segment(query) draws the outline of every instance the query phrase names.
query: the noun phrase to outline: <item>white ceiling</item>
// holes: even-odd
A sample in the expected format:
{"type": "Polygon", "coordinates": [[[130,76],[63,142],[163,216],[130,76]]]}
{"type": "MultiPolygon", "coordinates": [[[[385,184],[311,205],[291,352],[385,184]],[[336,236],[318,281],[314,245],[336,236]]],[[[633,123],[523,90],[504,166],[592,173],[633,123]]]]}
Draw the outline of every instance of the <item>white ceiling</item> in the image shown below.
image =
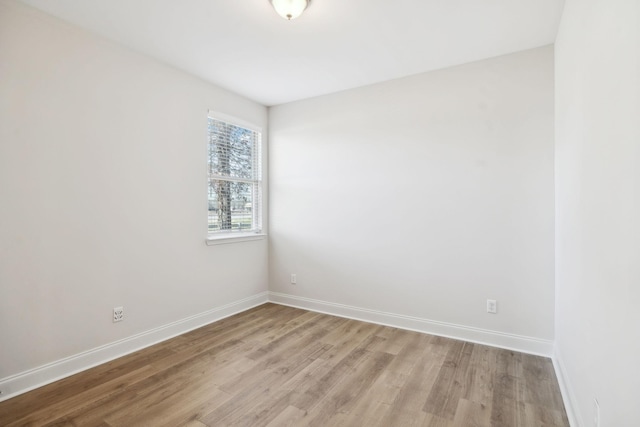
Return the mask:
{"type": "Polygon", "coordinates": [[[296,20],[288,22],[277,15],[267,0],[24,0],[22,1],[58,17],[266,105],[274,105],[311,97],[554,43],[564,0],[313,0],[305,13],[296,20]]]}

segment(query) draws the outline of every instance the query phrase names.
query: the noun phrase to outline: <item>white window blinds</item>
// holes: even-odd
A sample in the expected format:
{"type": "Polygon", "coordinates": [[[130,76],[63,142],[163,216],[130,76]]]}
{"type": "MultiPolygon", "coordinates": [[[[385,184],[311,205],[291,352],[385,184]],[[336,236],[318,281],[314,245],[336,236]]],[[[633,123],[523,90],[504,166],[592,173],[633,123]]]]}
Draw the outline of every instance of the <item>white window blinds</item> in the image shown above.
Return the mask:
{"type": "Polygon", "coordinates": [[[231,233],[260,233],[262,228],[261,134],[259,130],[233,122],[227,118],[209,113],[208,122],[209,141],[208,146],[208,236],[213,237],[231,233]]]}

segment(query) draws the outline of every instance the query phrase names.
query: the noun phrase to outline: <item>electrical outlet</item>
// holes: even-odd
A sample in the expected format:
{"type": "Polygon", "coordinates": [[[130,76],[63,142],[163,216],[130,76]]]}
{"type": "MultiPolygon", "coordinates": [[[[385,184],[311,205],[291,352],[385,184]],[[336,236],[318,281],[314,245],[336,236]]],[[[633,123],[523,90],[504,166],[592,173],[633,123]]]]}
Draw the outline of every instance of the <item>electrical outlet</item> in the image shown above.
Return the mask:
{"type": "Polygon", "coordinates": [[[600,425],[600,408],[597,399],[594,399],[594,427],[599,427],[600,425]]]}
{"type": "Polygon", "coordinates": [[[487,299],[487,306],[486,308],[488,313],[496,314],[497,312],[497,301],[495,300],[487,299]]]}
{"type": "Polygon", "coordinates": [[[121,305],[120,307],[114,307],[113,310],[113,322],[119,322],[124,320],[124,309],[121,305]]]}
{"type": "Polygon", "coordinates": [[[290,280],[291,284],[295,285],[296,283],[297,285],[297,278],[296,274],[291,274],[290,280]]]}

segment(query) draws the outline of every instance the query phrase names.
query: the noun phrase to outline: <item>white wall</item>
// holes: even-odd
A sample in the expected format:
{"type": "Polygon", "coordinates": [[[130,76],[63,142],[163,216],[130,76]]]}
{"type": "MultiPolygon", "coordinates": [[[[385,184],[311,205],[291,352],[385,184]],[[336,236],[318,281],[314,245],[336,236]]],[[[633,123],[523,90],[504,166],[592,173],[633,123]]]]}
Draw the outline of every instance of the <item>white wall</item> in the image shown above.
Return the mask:
{"type": "Polygon", "coordinates": [[[223,112],[266,127],[267,108],[101,39],[11,0],[0,1],[0,379],[266,291],[267,287],[267,245],[266,240],[206,247],[207,216],[206,133],[208,108],[223,112]],[[119,304],[125,307],[126,321],[114,325],[111,320],[111,309],[119,304]]]}
{"type": "Polygon", "coordinates": [[[293,297],[287,300],[305,305],[305,298],[485,330],[545,340],[553,340],[554,295],[553,102],[553,50],[550,46],[276,107],[270,108],[270,290],[293,297]],[[499,315],[486,314],[486,298],[498,299],[499,315]],[[289,273],[296,273],[298,284],[291,286],[289,273]]]}
{"type": "Polygon", "coordinates": [[[567,0],[556,45],[556,287],[556,354],[580,426],[593,426],[594,406],[593,399],[599,399],[602,426],[627,427],[640,425],[638,394],[640,385],[640,211],[640,2],[633,0],[567,0]]]}

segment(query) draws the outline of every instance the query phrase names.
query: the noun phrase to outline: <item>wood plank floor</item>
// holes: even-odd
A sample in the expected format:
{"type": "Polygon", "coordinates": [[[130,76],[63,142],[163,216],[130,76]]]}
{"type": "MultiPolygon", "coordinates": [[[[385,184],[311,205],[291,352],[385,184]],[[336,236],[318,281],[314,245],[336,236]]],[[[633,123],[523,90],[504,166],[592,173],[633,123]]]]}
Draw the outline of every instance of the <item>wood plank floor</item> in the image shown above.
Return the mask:
{"type": "Polygon", "coordinates": [[[436,426],[440,427],[503,426],[569,426],[551,361],[545,358],[271,304],[266,304],[0,403],[0,426],[194,426],[436,426]]]}

